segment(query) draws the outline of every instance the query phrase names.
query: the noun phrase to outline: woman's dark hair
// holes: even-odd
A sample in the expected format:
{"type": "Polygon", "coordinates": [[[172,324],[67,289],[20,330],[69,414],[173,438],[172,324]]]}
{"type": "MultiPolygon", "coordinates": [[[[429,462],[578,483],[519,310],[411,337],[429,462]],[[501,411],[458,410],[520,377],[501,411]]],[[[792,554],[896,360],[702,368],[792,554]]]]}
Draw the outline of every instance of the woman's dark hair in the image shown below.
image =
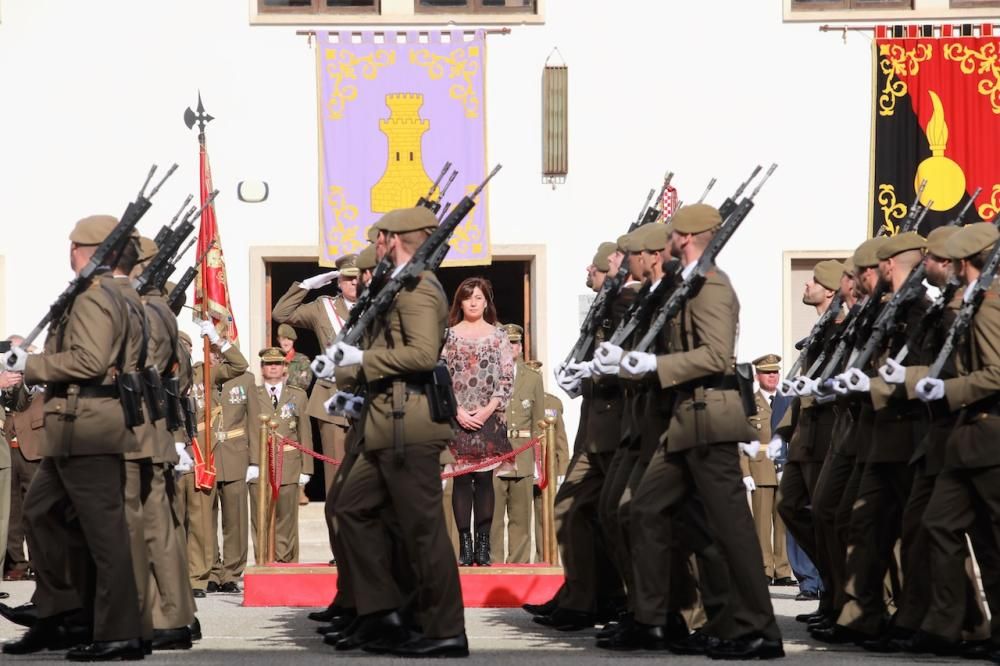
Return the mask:
{"type": "Polygon", "coordinates": [[[496,325],[497,317],[491,282],[483,277],[472,277],[464,280],[457,289],[450,309],[448,326],[452,327],[464,319],[463,312],[461,307],[462,301],[469,299],[477,287],[481,290],[486,300],[486,307],[482,318],[492,325],[496,325]]]}

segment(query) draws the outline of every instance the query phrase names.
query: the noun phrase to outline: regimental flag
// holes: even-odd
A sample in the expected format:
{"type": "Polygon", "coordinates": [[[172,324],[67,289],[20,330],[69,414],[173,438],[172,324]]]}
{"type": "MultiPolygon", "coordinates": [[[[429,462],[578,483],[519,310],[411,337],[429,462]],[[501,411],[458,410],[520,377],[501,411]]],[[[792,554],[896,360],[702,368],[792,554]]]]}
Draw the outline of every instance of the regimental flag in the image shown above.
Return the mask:
{"type": "MultiPolygon", "coordinates": [[[[202,210],[198,242],[198,257],[205,257],[198,267],[199,273],[195,281],[195,319],[210,318],[227,338],[235,345],[238,341],[238,331],[233,317],[221,239],[216,218],[215,206],[214,202],[202,210]]],[[[213,189],[211,172],[204,135],[200,135],[200,198],[203,207],[213,189]]]]}
{"type": "Polygon", "coordinates": [[[873,138],[870,233],[875,234],[883,227],[895,234],[908,213],[921,180],[928,180],[920,204],[933,203],[919,230],[923,234],[953,218],[978,186],[983,190],[965,217],[965,223],[994,219],[1000,206],[1000,85],[995,64],[1000,50],[1000,41],[992,35],[992,26],[981,26],[981,36],[972,36],[972,26],[942,26],[939,38],[934,36],[930,26],[877,27],[874,45],[873,138]]]}

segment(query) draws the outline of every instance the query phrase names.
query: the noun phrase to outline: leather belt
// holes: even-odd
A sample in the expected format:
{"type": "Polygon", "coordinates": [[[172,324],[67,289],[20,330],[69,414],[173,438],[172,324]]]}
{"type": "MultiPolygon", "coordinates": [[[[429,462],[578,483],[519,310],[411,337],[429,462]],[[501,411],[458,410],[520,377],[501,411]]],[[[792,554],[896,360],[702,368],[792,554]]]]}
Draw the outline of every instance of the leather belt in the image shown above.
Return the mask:
{"type": "Polygon", "coordinates": [[[216,434],[216,441],[220,442],[245,436],[246,432],[245,428],[237,428],[227,431],[221,431],[216,434]]]}
{"type": "MultiPolygon", "coordinates": [[[[80,386],[78,396],[84,398],[118,398],[120,394],[117,384],[110,384],[106,385],[86,386],[80,386]]],[[[68,397],[67,389],[60,389],[53,393],[54,397],[64,398],[68,397]]]]}
{"type": "Polygon", "coordinates": [[[508,437],[511,439],[530,439],[532,435],[531,429],[524,430],[514,429],[510,429],[508,432],[508,437]]]}

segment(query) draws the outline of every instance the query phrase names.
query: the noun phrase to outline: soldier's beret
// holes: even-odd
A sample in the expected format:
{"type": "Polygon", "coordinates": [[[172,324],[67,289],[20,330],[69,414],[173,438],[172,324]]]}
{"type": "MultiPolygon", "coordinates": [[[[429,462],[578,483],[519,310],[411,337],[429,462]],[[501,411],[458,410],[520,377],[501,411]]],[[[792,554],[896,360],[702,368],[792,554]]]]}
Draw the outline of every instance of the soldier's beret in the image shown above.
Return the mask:
{"type": "Polygon", "coordinates": [[[619,237],[617,241],[617,246],[619,250],[623,252],[634,253],[642,251],[643,239],[644,235],[648,232],[650,225],[645,225],[619,237]]]}
{"type": "Polygon", "coordinates": [[[335,267],[339,270],[342,277],[356,277],[361,273],[357,266],[358,255],[354,254],[348,254],[338,258],[335,262],[335,267]]]}
{"type": "Polygon", "coordinates": [[[916,232],[911,231],[895,235],[890,238],[878,248],[876,253],[877,257],[880,261],[886,260],[903,252],[914,250],[923,250],[926,245],[926,239],[921,236],[916,232]]]}
{"type": "Polygon", "coordinates": [[[781,357],[773,353],[765,355],[753,360],[752,363],[758,372],[776,372],[780,370],[781,357]]]}
{"type": "Polygon", "coordinates": [[[390,233],[403,233],[438,227],[438,222],[433,212],[422,206],[412,208],[398,209],[385,214],[375,223],[378,229],[390,233]]]}
{"type": "Polygon", "coordinates": [[[813,275],[816,282],[828,290],[838,290],[841,278],[844,271],[844,266],[841,262],[834,260],[825,260],[817,263],[814,267],[813,275]]]}
{"type": "Polygon", "coordinates": [[[591,262],[596,269],[601,272],[608,272],[610,269],[609,257],[618,249],[616,243],[608,242],[602,242],[599,246],[591,262]]]}
{"type": "Polygon", "coordinates": [[[953,259],[964,259],[975,255],[992,246],[1000,237],[1000,233],[992,223],[980,222],[963,227],[946,241],[945,248],[947,257],[953,259]]]}
{"type": "Polygon", "coordinates": [[[853,277],[855,270],[855,265],[852,257],[849,257],[844,260],[843,265],[843,272],[849,276],[853,277]]]}
{"type": "Polygon", "coordinates": [[[287,363],[285,356],[281,349],[276,347],[269,347],[258,352],[262,363],[287,363]]]}
{"type": "Polygon", "coordinates": [[[283,323],[278,326],[277,332],[277,336],[292,340],[297,340],[297,334],[295,330],[292,326],[283,323]]]}
{"type": "Polygon", "coordinates": [[[928,253],[940,258],[945,259],[949,258],[946,252],[946,241],[955,233],[959,231],[959,227],[951,226],[942,226],[934,229],[928,234],[926,248],[928,253]]]}
{"type": "Polygon", "coordinates": [[[78,245],[88,246],[101,244],[118,224],[118,219],[109,215],[92,215],[78,221],[71,232],[69,239],[78,245]]]}
{"type": "Polygon", "coordinates": [[[374,244],[372,244],[363,249],[358,255],[356,261],[356,266],[359,272],[361,272],[374,269],[377,263],[376,253],[374,244]]]}
{"type": "Polygon", "coordinates": [[[153,240],[142,235],[139,239],[139,254],[138,261],[139,263],[147,261],[153,258],[158,253],[158,246],[153,240]]]}
{"type": "Polygon", "coordinates": [[[856,269],[861,269],[878,266],[878,260],[877,254],[882,245],[889,240],[885,237],[876,237],[864,241],[854,252],[852,259],[856,269]]]}
{"type": "Polygon", "coordinates": [[[521,326],[514,324],[505,324],[500,328],[507,334],[509,342],[521,342],[523,338],[523,329],[521,326]]]}
{"type": "Polygon", "coordinates": [[[667,227],[667,225],[654,223],[645,226],[646,230],[641,238],[642,250],[653,252],[664,250],[667,246],[667,242],[671,231],[667,227]]]}
{"type": "Polygon", "coordinates": [[[379,230],[377,224],[372,224],[368,229],[366,233],[366,237],[369,243],[375,243],[376,241],[379,230]]]}
{"type": "Polygon", "coordinates": [[[178,336],[181,341],[186,344],[188,348],[193,348],[193,343],[191,337],[187,333],[183,331],[179,331],[178,336]]]}
{"type": "Polygon", "coordinates": [[[695,234],[705,232],[717,227],[722,223],[722,219],[717,209],[707,204],[693,204],[680,208],[673,217],[672,222],[674,231],[681,234],[695,234]]]}

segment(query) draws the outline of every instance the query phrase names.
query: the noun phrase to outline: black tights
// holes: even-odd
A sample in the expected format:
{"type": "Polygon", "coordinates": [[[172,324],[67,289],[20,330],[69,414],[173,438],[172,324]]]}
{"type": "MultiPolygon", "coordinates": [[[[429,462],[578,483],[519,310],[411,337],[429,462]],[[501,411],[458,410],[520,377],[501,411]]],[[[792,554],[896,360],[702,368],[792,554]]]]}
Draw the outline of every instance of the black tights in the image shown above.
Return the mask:
{"type": "Polygon", "coordinates": [[[493,518],[495,498],[493,483],[494,470],[475,472],[454,477],[453,486],[452,503],[457,527],[459,531],[470,531],[472,510],[475,509],[475,521],[476,531],[480,533],[489,533],[493,518]]]}

